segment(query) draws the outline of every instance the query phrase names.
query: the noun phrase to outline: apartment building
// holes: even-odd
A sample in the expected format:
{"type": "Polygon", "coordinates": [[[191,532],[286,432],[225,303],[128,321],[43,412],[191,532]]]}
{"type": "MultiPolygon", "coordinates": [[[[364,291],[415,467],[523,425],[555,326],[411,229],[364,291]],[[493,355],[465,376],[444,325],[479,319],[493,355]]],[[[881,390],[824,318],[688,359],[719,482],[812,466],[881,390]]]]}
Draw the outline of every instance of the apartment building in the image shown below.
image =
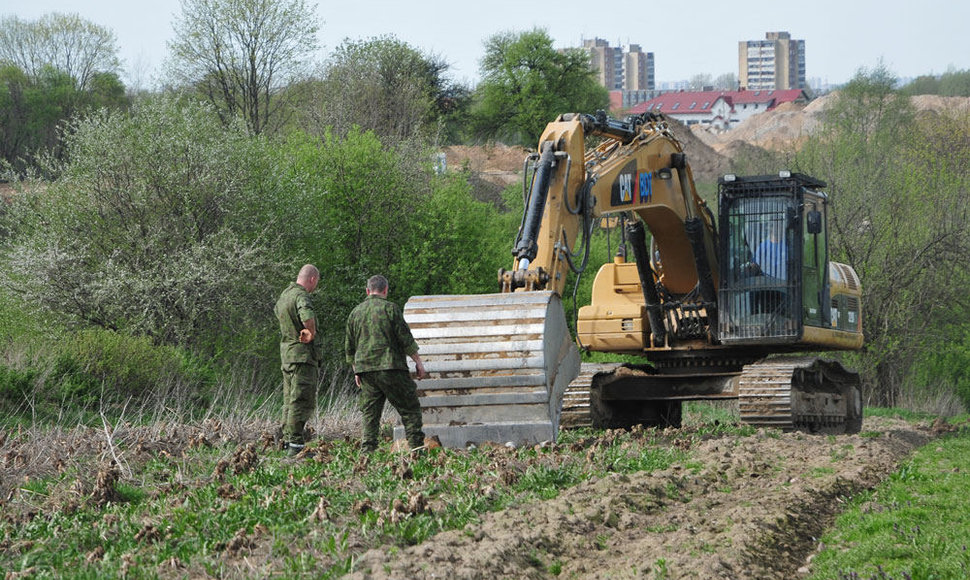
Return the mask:
{"type": "Polygon", "coordinates": [[[610,90],[622,89],[623,83],[623,70],[622,49],[618,47],[612,47],[605,39],[595,38],[584,41],[584,48],[589,51],[591,66],[596,72],[598,83],[610,90]]]}
{"type": "Polygon", "coordinates": [[[739,83],[741,87],[750,90],[786,90],[807,88],[805,61],[805,40],[793,40],[787,30],[777,32],[767,32],[764,40],[739,41],[739,83]]]}
{"type": "Polygon", "coordinates": [[[612,47],[608,41],[598,38],[583,40],[583,48],[589,51],[591,66],[596,71],[598,83],[609,90],[634,91],[653,91],[655,86],[655,79],[654,54],[650,52],[644,52],[638,44],[630,44],[625,50],[620,46],[612,47]]]}
{"type": "Polygon", "coordinates": [[[629,91],[651,91],[655,89],[655,77],[654,54],[650,52],[644,52],[638,44],[630,44],[623,56],[624,83],[622,89],[629,91]]]}

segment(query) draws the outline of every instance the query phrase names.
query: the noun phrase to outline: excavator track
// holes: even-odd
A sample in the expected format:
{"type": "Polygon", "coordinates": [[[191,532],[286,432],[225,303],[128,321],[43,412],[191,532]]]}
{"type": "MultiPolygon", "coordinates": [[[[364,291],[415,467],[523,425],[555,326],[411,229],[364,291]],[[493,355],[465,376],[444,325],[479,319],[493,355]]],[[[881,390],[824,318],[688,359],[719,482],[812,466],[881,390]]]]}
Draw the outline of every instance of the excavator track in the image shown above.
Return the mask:
{"type": "Polygon", "coordinates": [[[590,389],[594,375],[600,372],[610,372],[621,366],[620,363],[582,363],[579,375],[569,384],[564,395],[560,423],[561,428],[573,428],[590,427],[592,423],[590,408],[590,389]]]}
{"type": "Polygon", "coordinates": [[[743,422],[756,426],[834,434],[859,432],[862,424],[862,408],[859,376],[835,362],[808,357],[773,359],[746,366],[739,377],[738,390],[740,416],[743,422]]]}
{"type": "MultiPolygon", "coordinates": [[[[846,369],[836,362],[807,357],[789,357],[745,365],[733,383],[737,389],[738,407],[742,422],[756,426],[827,434],[858,433],[862,424],[861,397],[858,375],[846,369]]],[[[590,389],[596,373],[614,373],[620,364],[583,363],[578,377],[569,384],[563,399],[561,426],[565,428],[591,427],[590,389]]],[[[698,396],[697,399],[718,399],[733,398],[730,389],[726,389],[725,396],[698,396]]]]}

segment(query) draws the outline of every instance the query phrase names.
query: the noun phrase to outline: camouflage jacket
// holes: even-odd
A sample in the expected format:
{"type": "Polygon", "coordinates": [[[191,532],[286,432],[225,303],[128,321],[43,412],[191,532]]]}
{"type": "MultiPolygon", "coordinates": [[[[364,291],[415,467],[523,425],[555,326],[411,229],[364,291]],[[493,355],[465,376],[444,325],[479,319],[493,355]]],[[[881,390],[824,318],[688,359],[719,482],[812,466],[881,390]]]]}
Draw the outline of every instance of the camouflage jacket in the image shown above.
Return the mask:
{"type": "Polygon", "coordinates": [[[281,294],[275,306],[274,311],[279,323],[281,336],[280,343],[280,354],[282,364],[303,363],[318,364],[322,356],[322,348],[320,338],[320,321],[316,320],[317,328],[317,334],[312,343],[304,344],[299,341],[299,333],[304,327],[303,321],[316,318],[309,293],[300,285],[294,282],[289,285],[281,294]]]}
{"type": "Polygon", "coordinates": [[[406,357],[417,352],[418,347],[404,318],[401,310],[396,304],[376,295],[370,295],[353,310],[348,318],[346,330],[345,347],[346,360],[358,373],[380,370],[408,370],[406,357]]]}

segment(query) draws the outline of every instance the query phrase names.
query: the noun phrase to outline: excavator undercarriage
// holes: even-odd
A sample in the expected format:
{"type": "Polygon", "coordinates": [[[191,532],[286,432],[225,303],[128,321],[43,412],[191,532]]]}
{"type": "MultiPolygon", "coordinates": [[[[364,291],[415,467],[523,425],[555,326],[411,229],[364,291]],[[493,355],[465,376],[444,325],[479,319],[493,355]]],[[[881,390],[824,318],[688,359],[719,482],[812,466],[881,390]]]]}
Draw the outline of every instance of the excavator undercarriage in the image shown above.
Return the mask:
{"type": "Polygon", "coordinates": [[[741,422],[755,426],[831,434],[859,432],[862,424],[862,407],[859,377],[836,362],[809,357],[788,356],[762,360],[745,366],[712,371],[670,374],[658,373],[654,367],[624,364],[583,364],[579,376],[571,382],[564,396],[560,423],[565,427],[626,428],[634,424],[664,427],[680,427],[681,402],[701,400],[736,400],[741,422]]]}

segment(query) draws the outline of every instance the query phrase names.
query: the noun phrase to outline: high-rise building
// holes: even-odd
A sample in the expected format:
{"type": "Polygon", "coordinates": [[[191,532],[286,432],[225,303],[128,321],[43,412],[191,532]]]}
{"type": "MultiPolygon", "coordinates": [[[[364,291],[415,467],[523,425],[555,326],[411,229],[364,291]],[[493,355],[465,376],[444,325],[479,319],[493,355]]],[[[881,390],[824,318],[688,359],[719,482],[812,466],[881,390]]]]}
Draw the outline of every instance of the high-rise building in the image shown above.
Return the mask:
{"type": "Polygon", "coordinates": [[[623,90],[653,90],[655,86],[654,57],[653,52],[642,52],[640,45],[630,44],[627,51],[623,57],[624,79],[623,90]]]}
{"type": "Polygon", "coordinates": [[[622,47],[612,47],[605,39],[596,38],[583,41],[583,47],[589,51],[591,66],[596,71],[598,83],[610,90],[653,90],[655,82],[654,77],[654,54],[650,52],[643,52],[639,45],[631,44],[625,52],[622,47]]]}
{"type": "Polygon", "coordinates": [[[583,41],[585,47],[590,54],[591,67],[596,71],[598,83],[610,90],[622,88],[623,80],[623,74],[622,59],[617,57],[622,55],[621,49],[609,46],[608,41],[598,38],[583,41]]]}
{"type": "Polygon", "coordinates": [[[739,83],[742,88],[750,90],[785,90],[806,88],[805,47],[805,40],[793,40],[788,32],[767,32],[765,40],[739,41],[739,83]]]}

